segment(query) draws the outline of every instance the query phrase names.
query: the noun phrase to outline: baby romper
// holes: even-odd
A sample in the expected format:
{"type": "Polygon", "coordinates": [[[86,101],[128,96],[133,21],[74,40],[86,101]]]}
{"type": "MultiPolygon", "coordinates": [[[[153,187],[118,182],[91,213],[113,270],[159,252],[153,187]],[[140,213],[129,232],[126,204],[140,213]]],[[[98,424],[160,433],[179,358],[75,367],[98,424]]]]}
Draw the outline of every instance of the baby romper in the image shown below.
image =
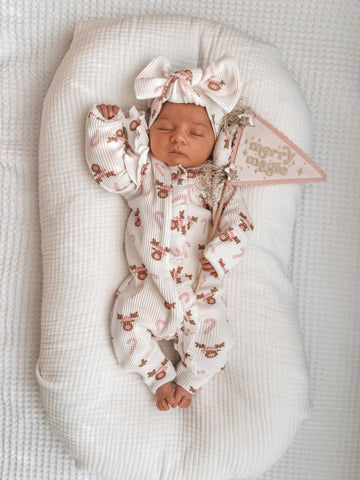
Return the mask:
{"type": "Polygon", "coordinates": [[[232,335],[228,324],[226,308],[222,300],[222,283],[224,275],[242,256],[247,240],[247,233],[252,227],[239,187],[230,192],[221,218],[220,233],[208,244],[212,216],[199,181],[201,167],[185,169],[181,166],[169,166],[153,157],[148,145],[147,125],[144,113],[132,107],[126,119],[121,111],[112,120],[105,120],[94,106],[87,118],[86,159],[96,182],[110,192],[121,193],[131,209],[125,234],[125,247],[130,273],[118,289],[111,320],[111,329],[114,350],[120,365],[129,370],[139,372],[153,393],[163,384],[175,380],[178,385],[193,393],[225,366],[228,352],[232,345],[232,335]],[[159,339],[172,339],[182,359],[175,368],[163,353],[158,344],[159,339]],[[217,277],[204,272],[204,280],[197,294],[193,290],[200,268],[199,259],[202,255],[206,257],[216,269],[217,277]]]}

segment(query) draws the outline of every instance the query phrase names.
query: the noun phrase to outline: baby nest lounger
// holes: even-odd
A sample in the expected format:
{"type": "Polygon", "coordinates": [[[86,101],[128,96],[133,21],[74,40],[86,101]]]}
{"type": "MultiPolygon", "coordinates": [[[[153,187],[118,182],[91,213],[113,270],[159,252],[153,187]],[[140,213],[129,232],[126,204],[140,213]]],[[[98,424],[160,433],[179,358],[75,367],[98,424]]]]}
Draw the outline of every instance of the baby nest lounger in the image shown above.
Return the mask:
{"type": "Polygon", "coordinates": [[[120,196],[110,194],[97,185],[90,174],[84,158],[85,122],[89,106],[98,103],[116,104],[125,110],[135,103],[142,110],[146,103],[135,102],[133,79],[159,53],[168,57],[174,70],[184,67],[204,67],[227,52],[237,58],[244,85],[242,94],[252,109],[279,129],[306,153],[311,154],[311,127],[308,110],[300,91],[280,61],[278,52],[272,47],[253,40],[238,31],[199,19],[180,16],[149,17],[140,16],[111,21],[80,22],[75,31],[73,41],[57,72],[44,103],[40,147],[40,196],[43,266],[42,340],[37,374],[48,419],[79,467],[109,480],[185,480],[238,480],[257,477],[277,461],[288,447],[309,410],[309,380],[296,313],[297,309],[290,274],[296,206],[302,192],[299,185],[248,186],[242,190],[255,226],[247,252],[225,280],[225,296],[235,343],[226,368],[196,393],[191,408],[158,412],[153,396],[138,374],[124,372],[116,361],[111,342],[109,320],[114,293],[128,272],[122,244],[128,210],[120,196]]]}

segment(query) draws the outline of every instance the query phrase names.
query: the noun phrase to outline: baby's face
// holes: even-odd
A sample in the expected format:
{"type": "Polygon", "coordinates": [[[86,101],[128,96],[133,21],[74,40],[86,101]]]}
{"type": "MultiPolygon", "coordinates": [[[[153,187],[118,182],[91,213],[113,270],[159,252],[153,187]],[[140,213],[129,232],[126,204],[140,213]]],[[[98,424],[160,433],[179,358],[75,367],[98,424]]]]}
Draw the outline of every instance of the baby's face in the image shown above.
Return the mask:
{"type": "Polygon", "coordinates": [[[164,105],[158,117],[151,127],[149,133],[151,151],[157,159],[171,166],[181,165],[186,168],[199,166],[207,160],[211,155],[214,144],[214,135],[212,127],[205,108],[194,104],[178,104],[166,102],[164,105]]]}

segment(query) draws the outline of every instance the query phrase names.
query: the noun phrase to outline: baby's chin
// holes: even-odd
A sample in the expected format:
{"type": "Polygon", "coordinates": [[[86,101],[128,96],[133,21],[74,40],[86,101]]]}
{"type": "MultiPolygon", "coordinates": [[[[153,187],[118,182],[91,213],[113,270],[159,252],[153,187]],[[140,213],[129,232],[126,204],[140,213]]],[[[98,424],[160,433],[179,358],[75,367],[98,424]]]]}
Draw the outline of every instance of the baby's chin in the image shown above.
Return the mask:
{"type": "Polygon", "coordinates": [[[165,159],[157,159],[159,160],[171,167],[181,166],[184,168],[194,168],[198,167],[202,164],[198,162],[193,162],[189,159],[183,156],[181,157],[183,158],[172,158],[168,159],[164,158],[165,159]]]}

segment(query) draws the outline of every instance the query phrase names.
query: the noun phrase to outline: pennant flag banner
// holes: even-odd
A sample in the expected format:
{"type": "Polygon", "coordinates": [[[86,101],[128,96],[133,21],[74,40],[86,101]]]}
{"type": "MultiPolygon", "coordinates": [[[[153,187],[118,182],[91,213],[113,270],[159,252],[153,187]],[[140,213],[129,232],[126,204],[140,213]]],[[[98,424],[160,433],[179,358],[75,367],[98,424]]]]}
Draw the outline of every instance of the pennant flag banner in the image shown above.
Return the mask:
{"type": "Polygon", "coordinates": [[[229,182],[234,185],[287,183],[310,182],[320,182],[326,180],[326,175],[305,153],[278,130],[262,118],[252,112],[253,118],[252,125],[238,128],[230,160],[230,167],[229,182]]]}

